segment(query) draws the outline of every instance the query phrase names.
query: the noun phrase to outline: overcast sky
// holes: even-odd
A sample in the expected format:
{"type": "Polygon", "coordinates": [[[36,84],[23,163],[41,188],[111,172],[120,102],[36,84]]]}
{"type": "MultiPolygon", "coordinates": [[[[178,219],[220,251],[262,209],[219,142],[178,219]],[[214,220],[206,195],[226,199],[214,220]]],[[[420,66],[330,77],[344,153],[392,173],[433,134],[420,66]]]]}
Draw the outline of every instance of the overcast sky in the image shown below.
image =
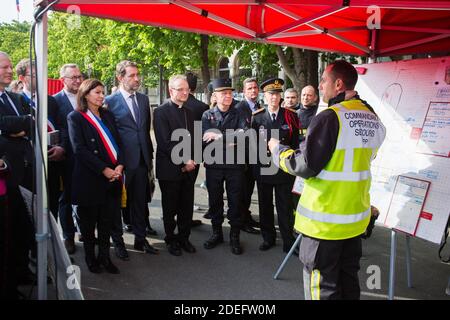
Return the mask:
{"type": "Polygon", "coordinates": [[[33,11],[33,4],[34,0],[19,0],[20,6],[20,13],[17,12],[16,5],[16,0],[0,0],[1,2],[0,18],[0,22],[11,22],[12,20],[27,21],[32,21],[33,11]]]}

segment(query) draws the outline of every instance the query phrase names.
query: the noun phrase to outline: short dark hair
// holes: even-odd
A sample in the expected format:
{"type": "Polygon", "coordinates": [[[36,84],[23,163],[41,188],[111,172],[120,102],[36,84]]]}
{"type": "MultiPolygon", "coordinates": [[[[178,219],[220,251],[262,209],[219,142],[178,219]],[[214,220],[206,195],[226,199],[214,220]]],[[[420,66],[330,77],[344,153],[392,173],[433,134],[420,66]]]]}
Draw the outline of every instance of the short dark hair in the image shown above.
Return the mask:
{"type": "Polygon", "coordinates": [[[358,75],[356,70],[353,65],[344,60],[337,60],[330,64],[330,73],[334,79],[341,79],[345,85],[345,89],[351,90],[354,89],[358,79],[358,75]]]}
{"type": "Polygon", "coordinates": [[[185,75],[187,80],[190,91],[193,92],[196,90],[197,86],[197,81],[198,77],[193,73],[191,72],[187,72],[185,75]]]}
{"type": "Polygon", "coordinates": [[[88,105],[86,97],[89,93],[92,90],[99,86],[100,86],[104,87],[103,83],[100,80],[96,79],[85,79],[81,84],[78,91],[77,96],[77,106],[76,110],[83,112],[86,112],[88,109],[88,105]]]}
{"type": "Polygon", "coordinates": [[[126,74],[126,68],[129,67],[133,67],[138,68],[137,64],[134,62],[127,60],[122,60],[124,61],[120,61],[116,66],[116,75],[117,77],[120,76],[124,77],[126,74]]]}
{"type": "Polygon", "coordinates": [[[249,83],[255,82],[258,86],[258,83],[256,79],[257,78],[255,78],[251,77],[253,78],[248,78],[244,79],[243,84],[243,89],[245,89],[246,84],[249,83]]]}

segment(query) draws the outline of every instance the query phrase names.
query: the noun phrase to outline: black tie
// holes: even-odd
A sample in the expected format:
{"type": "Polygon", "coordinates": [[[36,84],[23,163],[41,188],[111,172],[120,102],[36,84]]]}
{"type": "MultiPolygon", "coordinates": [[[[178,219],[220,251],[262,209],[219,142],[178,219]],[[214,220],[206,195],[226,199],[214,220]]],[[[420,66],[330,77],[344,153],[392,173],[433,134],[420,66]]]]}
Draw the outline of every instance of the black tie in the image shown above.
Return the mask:
{"type": "Polygon", "coordinates": [[[3,93],[0,97],[2,98],[3,102],[4,105],[9,108],[11,112],[15,115],[19,115],[9,101],[7,94],[4,91],[3,93]]]}
{"type": "Polygon", "coordinates": [[[276,114],[274,113],[272,113],[272,122],[274,123],[276,120],[276,114]]]}
{"type": "Polygon", "coordinates": [[[139,109],[137,104],[135,100],[135,95],[133,94],[131,94],[130,97],[132,101],[132,105],[135,118],[135,122],[139,125],[139,109]]]}

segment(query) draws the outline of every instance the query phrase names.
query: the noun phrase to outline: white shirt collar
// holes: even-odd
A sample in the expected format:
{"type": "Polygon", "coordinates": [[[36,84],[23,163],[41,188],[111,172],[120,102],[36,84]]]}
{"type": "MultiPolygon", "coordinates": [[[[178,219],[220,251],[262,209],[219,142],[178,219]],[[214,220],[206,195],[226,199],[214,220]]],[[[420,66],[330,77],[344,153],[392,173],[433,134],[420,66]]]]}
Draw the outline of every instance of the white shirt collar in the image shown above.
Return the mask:
{"type": "Polygon", "coordinates": [[[119,90],[125,99],[125,100],[129,99],[132,94],[134,94],[136,97],[136,93],[130,93],[126,91],[126,90],[121,87],[120,86],[119,90]]]}

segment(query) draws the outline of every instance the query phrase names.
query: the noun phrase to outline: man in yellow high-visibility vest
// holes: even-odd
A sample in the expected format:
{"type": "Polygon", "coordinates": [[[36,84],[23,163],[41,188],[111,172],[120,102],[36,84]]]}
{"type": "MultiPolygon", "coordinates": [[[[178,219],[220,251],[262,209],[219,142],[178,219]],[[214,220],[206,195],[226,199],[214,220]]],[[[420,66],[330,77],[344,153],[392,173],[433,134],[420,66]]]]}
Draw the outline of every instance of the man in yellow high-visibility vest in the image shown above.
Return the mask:
{"type": "Polygon", "coordinates": [[[305,299],[359,299],[360,293],[358,274],[361,251],[361,237],[370,221],[370,199],[369,192],[371,181],[370,165],[385,137],[385,128],[374,111],[365,101],[361,100],[354,90],[358,76],[354,67],[346,61],[340,60],[331,64],[325,69],[320,82],[319,89],[323,94],[323,101],[329,104],[329,108],[316,115],[309,126],[305,141],[298,150],[292,150],[273,139],[268,142],[275,164],[287,172],[305,178],[303,191],[296,210],[295,229],[304,235],[300,247],[300,259],[304,266],[303,272],[305,295],[305,299]]]}

